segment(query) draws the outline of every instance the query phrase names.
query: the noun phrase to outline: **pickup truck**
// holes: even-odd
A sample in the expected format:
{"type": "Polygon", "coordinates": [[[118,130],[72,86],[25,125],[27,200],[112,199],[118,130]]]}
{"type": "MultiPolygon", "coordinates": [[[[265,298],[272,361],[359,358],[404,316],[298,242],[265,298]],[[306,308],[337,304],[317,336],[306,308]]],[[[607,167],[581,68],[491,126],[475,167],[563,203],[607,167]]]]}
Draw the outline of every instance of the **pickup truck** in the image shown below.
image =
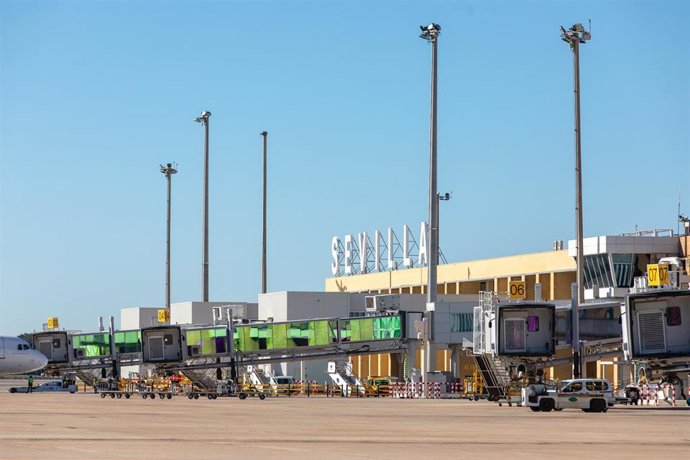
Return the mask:
{"type": "Polygon", "coordinates": [[[522,405],[529,408],[535,412],[549,412],[553,410],[559,411],[568,408],[580,409],[585,412],[606,412],[616,401],[610,382],[604,379],[585,379],[564,380],[554,388],[550,388],[543,384],[533,384],[522,389],[522,405]]]}

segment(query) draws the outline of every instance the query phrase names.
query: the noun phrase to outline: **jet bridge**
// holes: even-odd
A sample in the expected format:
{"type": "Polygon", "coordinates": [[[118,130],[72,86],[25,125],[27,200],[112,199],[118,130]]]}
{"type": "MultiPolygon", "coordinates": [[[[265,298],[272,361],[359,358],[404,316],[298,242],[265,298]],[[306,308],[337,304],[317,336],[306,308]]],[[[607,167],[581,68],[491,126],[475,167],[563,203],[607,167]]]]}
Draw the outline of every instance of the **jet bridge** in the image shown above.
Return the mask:
{"type": "Polygon", "coordinates": [[[506,397],[507,389],[515,379],[519,379],[534,382],[546,363],[555,353],[556,341],[556,307],[552,303],[519,301],[503,303],[496,292],[480,292],[480,305],[474,308],[473,343],[473,356],[484,379],[491,398],[496,400],[506,397]]]}
{"type": "Polygon", "coordinates": [[[334,359],[356,354],[370,354],[386,352],[400,352],[404,350],[405,312],[396,312],[388,315],[346,318],[330,318],[271,323],[263,322],[204,327],[160,326],[141,329],[142,364],[154,364],[161,371],[182,371],[192,380],[208,386],[208,369],[216,369],[216,380],[235,378],[237,366],[257,365],[291,361],[302,361],[318,359],[334,359]],[[227,340],[232,329],[232,341],[227,340]]]}
{"type": "Polygon", "coordinates": [[[653,369],[665,370],[683,369],[687,372],[690,367],[690,291],[672,290],[656,290],[631,294],[627,297],[621,313],[623,320],[623,347],[626,361],[646,362],[653,369]]]}

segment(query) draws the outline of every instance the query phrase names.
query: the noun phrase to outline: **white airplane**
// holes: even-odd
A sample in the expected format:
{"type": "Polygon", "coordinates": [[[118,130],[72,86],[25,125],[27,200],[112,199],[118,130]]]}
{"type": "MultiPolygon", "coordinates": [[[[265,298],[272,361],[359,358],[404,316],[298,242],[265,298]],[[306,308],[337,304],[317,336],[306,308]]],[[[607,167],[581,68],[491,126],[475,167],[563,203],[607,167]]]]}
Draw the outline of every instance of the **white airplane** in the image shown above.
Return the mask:
{"type": "Polygon", "coordinates": [[[9,374],[21,374],[36,371],[42,369],[47,365],[48,361],[47,357],[40,352],[35,350],[24,340],[16,337],[4,336],[0,336],[0,375],[9,374]]]}

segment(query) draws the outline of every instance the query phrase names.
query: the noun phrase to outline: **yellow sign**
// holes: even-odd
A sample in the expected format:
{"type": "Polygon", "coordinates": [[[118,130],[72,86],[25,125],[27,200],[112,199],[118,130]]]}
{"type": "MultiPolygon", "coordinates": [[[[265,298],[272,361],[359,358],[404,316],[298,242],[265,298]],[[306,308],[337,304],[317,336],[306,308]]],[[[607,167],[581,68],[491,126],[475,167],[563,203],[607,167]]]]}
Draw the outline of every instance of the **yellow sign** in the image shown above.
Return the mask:
{"type": "Polygon", "coordinates": [[[170,314],[169,310],[165,309],[159,309],[158,312],[158,322],[161,323],[169,323],[170,319],[170,314]]]}
{"type": "Polygon", "coordinates": [[[58,329],[59,327],[59,321],[58,317],[49,317],[47,322],[49,330],[50,329],[58,329]]]}
{"type": "Polygon", "coordinates": [[[647,270],[648,280],[649,286],[664,286],[668,284],[668,264],[647,264],[647,270]]]}
{"type": "Polygon", "coordinates": [[[511,281],[509,284],[509,295],[510,299],[526,299],[526,283],[523,281],[511,281]]]}

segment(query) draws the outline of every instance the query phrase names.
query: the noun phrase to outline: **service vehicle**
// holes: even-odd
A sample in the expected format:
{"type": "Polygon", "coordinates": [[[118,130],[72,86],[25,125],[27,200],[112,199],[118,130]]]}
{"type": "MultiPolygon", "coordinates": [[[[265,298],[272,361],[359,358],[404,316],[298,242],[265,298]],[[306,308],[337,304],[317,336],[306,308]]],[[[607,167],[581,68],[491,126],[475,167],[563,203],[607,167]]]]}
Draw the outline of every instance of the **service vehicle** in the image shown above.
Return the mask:
{"type": "MultiPolygon", "coordinates": [[[[70,381],[51,380],[34,387],[31,392],[63,392],[76,393],[76,385],[70,381]]],[[[9,393],[28,393],[28,386],[24,386],[20,387],[13,387],[9,388],[9,393]]]]}
{"type": "Polygon", "coordinates": [[[606,412],[616,401],[610,382],[605,379],[585,379],[564,380],[554,388],[550,388],[545,384],[532,384],[522,389],[521,396],[521,404],[536,412],[549,412],[553,410],[559,411],[568,408],[580,409],[586,412],[606,412]]]}

